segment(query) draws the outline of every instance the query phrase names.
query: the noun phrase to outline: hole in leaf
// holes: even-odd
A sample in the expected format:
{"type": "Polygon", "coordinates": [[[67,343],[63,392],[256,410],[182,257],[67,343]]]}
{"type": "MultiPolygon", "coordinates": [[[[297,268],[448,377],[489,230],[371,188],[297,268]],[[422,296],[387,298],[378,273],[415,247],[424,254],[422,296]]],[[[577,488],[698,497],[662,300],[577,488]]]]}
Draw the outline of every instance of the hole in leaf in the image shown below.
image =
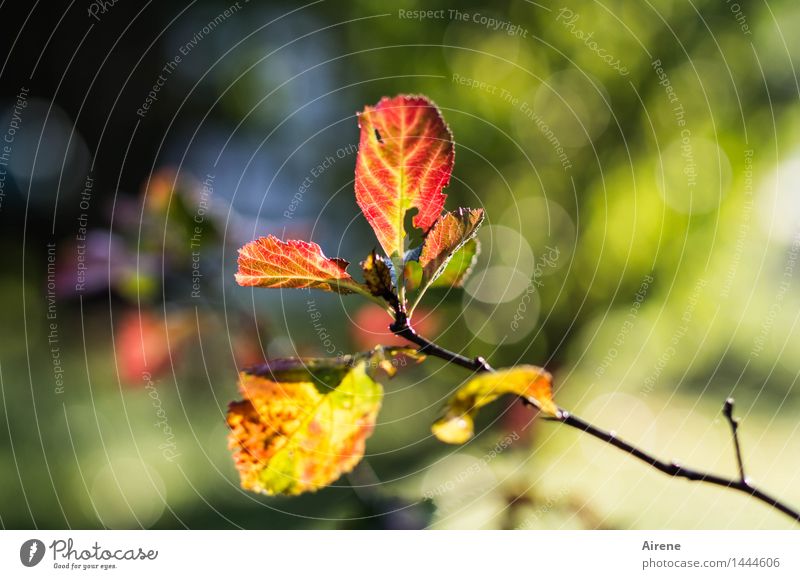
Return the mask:
{"type": "Polygon", "coordinates": [[[380,133],[377,128],[375,130],[374,128],[374,133],[377,140],[380,144],[383,144],[383,141],[380,133]]]}
{"type": "Polygon", "coordinates": [[[423,234],[422,230],[415,228],[412,221],[419,211],[419,208],[414,207],[407,211],[406,211],[404,219],[404,230],[407,235],[408,247],[415,247],[421,244],[423,240],[423,234]]]}

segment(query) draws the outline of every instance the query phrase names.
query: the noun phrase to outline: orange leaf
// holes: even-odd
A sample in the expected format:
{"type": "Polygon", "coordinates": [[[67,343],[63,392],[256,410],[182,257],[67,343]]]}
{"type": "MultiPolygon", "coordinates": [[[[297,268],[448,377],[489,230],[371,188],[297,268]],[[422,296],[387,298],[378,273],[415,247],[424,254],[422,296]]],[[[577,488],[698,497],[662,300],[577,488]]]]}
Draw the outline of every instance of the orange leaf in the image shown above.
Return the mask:
{"type": "Polygon", "coordinates": [[[449,182],[454,160],[454,146],[452,136],[437,107],[424,96],[399,95],[393,98],[384,97],[375,107],[367,106],[359,116],[361,134],[355,174],[355,188],[357,201],[388,257],[403,256],[405,237],[404,223],[406,212],[414,208],[418,210],[413,220],[414,227],[427,232],[439,217],[443,209],[446,196],[441,191],[449,182]]]}
{"type": "Polygon", "coordinates": [[[422,246],[419,262],[422,267],[422,287],[426,286],[437,278],[444,270],[454,253],[475,235],[484,218],[484,209],[476,209],[460,208],[455,211],[446,213],[438,219],[426,237],[422,246]]]}
{"type": "Polygon", "coordinates": [[[357,292],[362,293],[366,292],[346,271],[348,263],[342,259],[326,257],[316,243],[294,240],[282,241],[271,235],[251,242],[239,249],[238,268],[235,278],[239,285],[275,288],[312,288],[343,293],[357,292]]]}

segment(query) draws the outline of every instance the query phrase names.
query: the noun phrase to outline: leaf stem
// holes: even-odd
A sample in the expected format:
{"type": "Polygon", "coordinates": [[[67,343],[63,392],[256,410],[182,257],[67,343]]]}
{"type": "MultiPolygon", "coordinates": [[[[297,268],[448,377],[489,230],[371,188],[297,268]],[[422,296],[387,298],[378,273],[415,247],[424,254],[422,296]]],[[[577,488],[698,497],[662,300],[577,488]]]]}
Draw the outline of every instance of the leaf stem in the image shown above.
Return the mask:
{"type": "MultiPolygon", "coordinates": [[[[739,479],[731,479],[685,467],[676,462],[666,462],[620,438],[613,432],[602,430],[583,419],[561,408],[561,415],[546,419],[577,429],[622,451],[669,476],[723,487],[744,493],[764,503],[788,516],[800,523],[800,512],[752,485],[745,475],[738,435],[738,421],[733,418],[733,398],[726,400],[723,412],[731,426],[739,471],[739,479]]],[[[421,336],[412,328],[405,312],[394,310],[395,321],[389,328],[395,334],[418,346],[419,352],[451,362],[474,372],[494,372],[493,368],[481,357],[469,358],[443,348],[421,336]]]]}
{"type": "Polygon", "coordinates": [[[407,314],[409,318],[413,315],[413,313],[420,302],[428,287],[423,287],[418,292],[410,306],[408,307],[407,314]]]}

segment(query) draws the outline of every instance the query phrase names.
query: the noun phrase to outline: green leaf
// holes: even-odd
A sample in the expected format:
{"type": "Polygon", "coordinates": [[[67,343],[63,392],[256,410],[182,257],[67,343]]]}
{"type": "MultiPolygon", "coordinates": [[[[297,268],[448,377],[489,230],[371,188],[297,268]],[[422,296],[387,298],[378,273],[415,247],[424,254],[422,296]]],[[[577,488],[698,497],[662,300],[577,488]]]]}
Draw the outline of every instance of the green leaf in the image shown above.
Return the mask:
{"type": "MultiPolygon", "coordinates": [[[[461,287],[471,273],[480,252],[480,241],[476,238],[472,238],[454,253],[438,277],[431,284],[427,288],[461,287]]],[[[413,291],[419,288],[422,282],[422,268],[418,261],[406,261],[404,274],[405,286],[408,291],[413,291]]]]}
{"type": "Polygon", "coordinates": [[[492,402],[504,394],[516,394],[534,405],[547,415],[555,417],[560,416],[560,411],[553,400],[551,375],[543,369],[532,365],[521,365],[514,367],[480,374],[459,388],[447,403],[444,414],[432,427],[433,434],[443,442],[453,444],[463,444],[474,435],[474,418],[480,408],[492,402]]]}
{"type": "Polygon", "coordinates": [[[477,238],[472,238],[457,250],[453,255],[437,278],[431,283],[430,287],[461,287],[471,272],[477,260],[480,250],[480,244],[477,238]]]}

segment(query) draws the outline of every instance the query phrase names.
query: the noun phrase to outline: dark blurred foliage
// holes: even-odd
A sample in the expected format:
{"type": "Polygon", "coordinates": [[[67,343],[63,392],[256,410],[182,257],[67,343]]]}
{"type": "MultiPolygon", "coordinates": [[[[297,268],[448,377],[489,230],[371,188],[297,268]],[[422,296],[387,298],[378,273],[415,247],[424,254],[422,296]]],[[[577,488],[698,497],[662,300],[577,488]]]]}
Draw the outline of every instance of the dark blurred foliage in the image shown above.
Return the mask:
{"type": "Polygon", "coordinates": [[[791,0],[739,7],[715,0],[541,4],[523,1],[446,2],[129,2],[121,0],[102,11],[92,2],[3,4],[0,135],[17,122],[0,210],[2,245],[0,373],[4,413],[0,413],[0,522],[5,527],[354,528],[776,527],[784,521],[739,498],[670,481],[553,425],[532,423],[532,412],[508,399],[483,416],[479,437],[461,449],[433,442],[428,430],[444,399],[467,376],[434,360],[387,381],[385,406],[362,468],[320,493],[293,499],[259,497],[240,491],[226,446],[225,407],[236,395],[237,368],[271,356],[344,354],[385,340],[383,315],[351,297],[237,288],[233,282],[237,246],[265,233],[312,240],[356,265],[377,243],[355,204],[352,187],[358,129],[355,112],[387,95],[424,92],[440,106],[458,142],[448,204],[486,207],[479,266],[464,291],[431,293],[418,324],[444,345],[504,367],[521,361],[545,365],[555,373],[561,403],[663,455],[732,473],[734,467],[719,409],[726,395],[736,394],[742,414],[745,451],[754,476],[787,501],[800,502],[800,442],[797,437],[798,287],[792,279],[800,219],[797,74],[799,7],[791,0]],[[401,17],[411,10],[443,11],[422,19],[401,17]]]}

